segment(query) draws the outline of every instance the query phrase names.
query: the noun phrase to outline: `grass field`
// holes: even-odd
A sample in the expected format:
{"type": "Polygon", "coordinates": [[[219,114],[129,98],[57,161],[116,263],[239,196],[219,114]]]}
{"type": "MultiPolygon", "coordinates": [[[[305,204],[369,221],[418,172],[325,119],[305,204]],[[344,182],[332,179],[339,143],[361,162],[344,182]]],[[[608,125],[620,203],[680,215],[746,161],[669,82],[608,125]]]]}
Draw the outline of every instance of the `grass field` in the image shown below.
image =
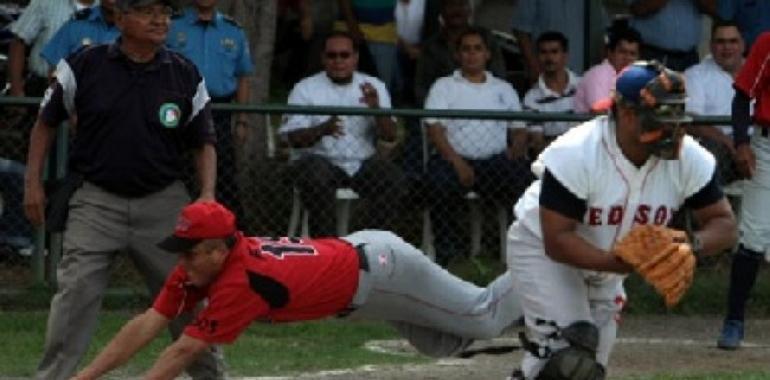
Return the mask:
{"type": "MultiPolygon", "coordinates": [[[[229,374],[236,376],[288,375],[332,369],[360,367],[364,365],[421,364],[432,363],[430,359],[415,355],[395,355],[372,352],[363,348],[365,341],[398,338],[386,324],[328,320],[319,322],[278,325],[255,324],[233,345],[225,348],[229,374]]],[[[0,340],[5,343],[0,346],[0,378],[30,378],[39,359],[43,343],[47,312],[45,306],[50,295],[40,290],[25,298],[0,302],[0,340]]],[[[661,300],[649,287],[636,277],[628,278],[627,287],[631,301],[627,311],[633,315],[666,314],[703,315],[720,315],[724,307],[728,271],[724,263],[713,263],[707,269],[699,271],[692,289],[679,307],[670,311],[665,310],[661,300]]],[[[139,307],[143,302],[134,295],[129,302],[121,302],[119,298],[107,300],[108,310],[100,315],[100,323],[88,355],[89,360],[139,307]],[[131,305],[131,312],[125,309],[125,305],[131,305]]],[[[455,264],[453,271],[475,282],[483,283],[500,271],[501,267],[495,260],[483,259],[479,262],[455,264]]],[[[697,379],[731,380],[736,379],[770,379],[770,373],[743,372],[739,373],[682,375],[660,375],[653,377],[627,377],[640,380],[697,379]]],[[[760,275],[749,313],[752,318],[770,318],[770,276],[760,275]]],[[[119,373],[117,378],[136,376],[149,366],[170,338],[164,337],[156,341],[119,373]]],[[[770,356],[766,360],[770,369],[770,356]]]]}

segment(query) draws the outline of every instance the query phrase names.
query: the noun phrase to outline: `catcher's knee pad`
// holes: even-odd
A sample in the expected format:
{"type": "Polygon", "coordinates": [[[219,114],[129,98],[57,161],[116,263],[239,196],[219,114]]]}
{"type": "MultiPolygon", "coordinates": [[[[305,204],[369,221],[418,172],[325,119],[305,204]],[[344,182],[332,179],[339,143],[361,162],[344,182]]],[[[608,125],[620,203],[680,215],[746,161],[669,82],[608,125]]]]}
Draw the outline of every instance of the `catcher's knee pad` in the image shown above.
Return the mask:
{"type": "Polygon", "coordinates": [[[605,377],[605,368],[595,360],[595,352],[590,352],[580,347],[570,346],[553,353],[537,376],[536,380],[603,380],[605,377]]]}
{"type": "MultiPolygon", "coordinates": [[[[560,338],[569,343],[567,347],[551,352],[549,350],[539,351],[542,356],[536,355],[547,360],[538,375],[536,380],[603,380],[605,376],[605,368],[596,361],[596,354],[599,341],[599,330],[595,325],[587,321],[578,321],[566,327],[558,329],[555,338],[560,338]]],[[[524,341],[525,347],[533,345],[528,341],[524,341]]]]}

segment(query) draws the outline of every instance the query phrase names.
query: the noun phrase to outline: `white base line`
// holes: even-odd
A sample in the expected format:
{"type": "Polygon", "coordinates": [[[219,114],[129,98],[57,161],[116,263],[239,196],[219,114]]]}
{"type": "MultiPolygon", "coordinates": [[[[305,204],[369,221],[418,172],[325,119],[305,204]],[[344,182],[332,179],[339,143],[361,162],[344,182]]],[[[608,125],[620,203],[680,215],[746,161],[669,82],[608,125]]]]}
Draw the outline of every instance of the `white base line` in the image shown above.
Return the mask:
{"type": "MultiPolygon", "coordinates": [[[[231,378],[233,380],[287,380],[307,378],[324,378],[322,377],[376,372],[382,369],[390,368],[394,365],[367,365],[355,368],[321,371],[310,373],[305,373],[288,376],[266,376],[231,378]]],[[[717,347],[713,340],[675,339],[653,338],[641,338],[629,337],[627,338],[617,338],[616,344],[623,344],[670,345],[681,346],[717,347]]],[[[373,352],[401,356],[413,356],[417,354],[405,340],[374,340],[365,343],[364,348],[373,352]]],[[[434,366],[465,366],[475,359],[446,358],[448,359],[440,359],[436,362],[428,364],[420,364],[404,365],[400,367],[405,371],[415,371],[434,366]]],[[[517,338],[497,338],[483,341],[485,346],[508,345],[521,345],[517,338]]],[[[770,344],[759,344],[748,342],[743,342],[741,348],[769,349],[770,344]]]]}

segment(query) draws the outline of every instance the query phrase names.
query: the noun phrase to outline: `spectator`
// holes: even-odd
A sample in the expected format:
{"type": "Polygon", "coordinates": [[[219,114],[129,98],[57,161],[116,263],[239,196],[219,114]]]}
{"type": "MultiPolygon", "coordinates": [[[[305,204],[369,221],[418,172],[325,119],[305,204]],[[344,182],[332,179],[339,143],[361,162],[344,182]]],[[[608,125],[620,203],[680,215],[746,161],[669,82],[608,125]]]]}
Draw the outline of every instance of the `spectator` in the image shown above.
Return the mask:
{"type": "Polygon", "coordinates": [[[750,1],[728,0],[717,0],[717,15],[720,19],[725,20],[734,21],[740,30],[746,45],[746,50],[750,49],[758,35],[765,31],[770,30],[770,2],[766,1],[750,1]]]}
{"type": "MultiPolygon", "coordinates": [[[[217,0],[195,0],[192,7],[188,8],[178,17],[173,20],[167,40],[168,47],[193,61],[205,79],[207,89],[213,103],[249,103],[249,90],[247,76],[254,72],[248,42],[242,29],[233,19],[217,11],[217,0]]],[[[237,164],[234,150],[246,140],[247,126],[247,115],[243,113],[236,115],[234,135],[230,111],[214,111],[212,114],[217,137],[217,193],[216,198],[236,213],[240,220],[244,220],[242,206],[240,202],[236,176],[237,164]]]]}
{"type": "MultiPolygon", "coordinates": [[[[470,27],[471,11],[469,0],[441,0],[440,16],[442,21],[442,26],[439,33],[431,36],[426,36],[420,57],[417,63],[417,70],[415,76],[415,96],[419,106],[423,104],[430,88],[437,79],[450,75],[458,68],[456,45],[458,36],[465,30],[470,27]]],[[[505,79],[506,75],[505,63],[499,46],[495,41],[491,33],[485,28],[479,27],[476,29],[483,33],[485,41],[489,42],[489,49],[491,56],[487,66],[494,76],[505,79]]]]}
{"type": "Polygon", "coordinates": [[[32,0],[18,20],[11,25],[10,30],[17,38],[12,41],[9,50],[9,67],[8,80],[10,85],[9,92],[10,96],[41,96],[48,85],[48,76],[51,68],[40,54],[45,45],[65,22],[72,17],[74,13],[88,8],[94,4],[95,0],[75,0],[50,2],[45,0],[32,0]],[[26,50],[28,45],[32,46],[29,56],[28,66],[26,60],[26,50]],[[29,75],[25,75],[25,68],[29,68],[29,75]]]}
{"type": "MultiPolygon", "coordinates": [[[[469,27],[472,14],[470,0],[427,0],[426,7],[426,15],[431,18],[431,3],[439,2],[439,16],[442,24],[439,32],[432,35],[425,35],[420,55],[417,61],[414,86],[414,98],[416,106],[422,107],[431,87],[439,78],[451,75],[458,67],[456,47],[457,37],[469,27]]],[[[423,171],[422,150],[423,138],[418,119],[406,119],[407,124],[405,137],[403,166],[408,176],[412,178],[419,178],[423,171]]],[[[496,78],[506,78],[506,68],[501,49],[490,31],[481,27],[476,27],[483,35],[491,55],[487,68],[496,78]]]]}
{"type": "Polygon", "coordinates": [[[115,16],[115,4],[117,0],[101,0],[99,7],[87,8],[79,11],[61,27],[41,51],[41,55],[51,67],[55,67],[59,61],[85,46],[112,42],[120,33],[114,22],[115,16]]]}
{"type": "Polygon", "coordinates": [[[770,105],[770,65],[766,65],[770,59],[770,32],[765,32],[758,36],[735,79],[735,94],[732,105],[732,117],[733,135],[738,169],[741,176],[748,179],[743,189],[739,228],[740,237],[738,251],[733,255],[727,304],[728,308],[718,345],[719,348],[731,350],[739,348],[744,337],[744,327],[745,307],[757,277],[760,265],[770,254],[770,214],[767,209],[770,192],[770,105]],[[748,132],[753,121],[756,133],[750,139],[748,132]],[[755,100],[753,111],[749,105],[755,100]]]}
{"type": "Polygon", "coordinates": [[[665,1],[653,0],[627,0],[632,17],[630,25],[640,32],[643,42],[641,53],[641,57],[646,60],[657,60],[673,70],[682,71],[699,62],[699,56],[697,50],[701,35],[701,12],[714,16],[716,11],[713,5],[713,0],[669,0],[665,1]]]}
{"type": "MultiPolygon", "coordinates": [[[[540,0],[517,0],[515,8],[512,23],[513,32],[518,42],[531,83],[535,83],[538,79],[541,69],[536,58],[536,52],[532,44],[543,31],[558,31],[568,37],[570,49],[570,58],[568,66],[571,70],[580,74],[585,70],[585,56],[590,53],[585,45],[586,27],[589,22],[586,18],[586,11],[585,6],[588,2],[580,1],[540,0]]],[[[604,29],[608,22],[606,12],[602,6],[600,20],[590,20],[592,24],[604,29]]]]}
{"type": "Polygon", "coordinates": [[[578,85],[574,99],[575,113],[587,113],[591,111],[598,111],[600,107],[599,102],[610,97],[615,87],[615,82],[620,72],[626,67],[638,59],[641,42],[641,38],[638,32],[631,28],[616,28],[609,31],[607,41],[607,57],[602,63],[593,67],[587,71],[578,85]]]}
{"type": "Polygon", "coordinates": [[[23,202],[23,195],[25,166],[21,163],[3,158],[0,158],[0,199],[3,203],[0,207],[0,246],[9,248],[18,253],[28,252],[32,244],[32,227],[24,217],[23,202]]]}
{"type": "MultiPolygon", "coordinates": [[[[331,236],[335,234],[334,204],[336,188],[350,187],[369,203],[366,228],[391,225],[397,215],[399,201],[404,194],[402,173],[386,156],[396,143],[396,127],[392,118],[386,116],[370,117],[365,116],[307,115],[285,115],[280,130],[281,134],[295,150],[296,161],[292,164],[294,178],[304,205],[310,213],[310,231],[313,236],[331,236]]],[[[324,71],[304,79],[295,85],[288,98],[288,103],[292,105],[363,107],[374,109],[391,107],[390,96],[382,81],[356,71],[358,52],[354,37],[345,32],[335,32],[327,37],[322,59],[325,67],[324,71]]]]}
{"type": "MultiPolygon", "coordinates": [[[[686,70],[685,75],[687,79],[687,110],[697,115],[730,115],[732,100],[735,94],[733,86],[734,79],[744,62],[742,54],[745,48],[743,40],[736,24],[732,22],[717,22],[712,26],[710,46],[710,55],[704,58],[702,62],[686,70]]],[[[699,139],[701,143],[717,157],[720,181],[723,186],[737,179],[737,173],[735,165],[735,151],[732,139],[732,127],[728,125],[721,126],[705,125],[688,127],[688,132],[699,139]]]]}
{"type": "Polygon", "coordinates": [[[396,6],[395,13],[398,37],[397,61],[398,65],[397,85],[395,93],[395,103],[406,106],[415,106],[414,91],[414,79],[416,70],[417,60],[420,55],[423,36],[422,32],[424,25],[424,16],[426,0],[399,0],[396,6]]]}
{"type": "MultiPolygon", "coordinates": [[[[173,225],[180,211],[190,198],[181,181],[186,151],[193,151],[200,185],[200,200],[214,199],[216,153],[214,147],[215,136],[209,109],[209,97],[199,73],[191,62],[163,47],[170,22],[172,0],[117,0],[114,16],[122,34],[114,43],[85,48],[61,61],[55,70],[55,80],[41,106],[41,110],[31,134],[25,184],[24,203],[26,216],[34,225],[62,231],[64,253],[58,269],[58,290],[51,303],[45,345],[35,378],[42,380],[69,380],[86,351],[97,324],[100,305],[116,256],[122,252],[130,256],[143,276],[151,295],[157,294],[176,260],[154,246],[173,225]],[[49,197],[49,215],[44,215],[46,199],[41,181],[43,162],[60,123],[75,114],[78,118],[77,133],[72,145],[67,183],[49,197]]],[[[211,351],[207,351],[187,372],[195,379],[220,379],[222,368],[211,351]]],[[[177,320],[172,330],[177,336],[187,321],[177,320]]]]}
{"type": "Polygon", "coordinates": [[[273,74],[282,84],[293,85],[308,74],[311,43],[314,33],[313,0],[281,0],[277,2],[278,7],[273,56],[273,74]]]}
{"type": "MultiPolygon", "coordinates": [[[[526,94],[524,100],[524,109],[542,112],[572,112],[574,108],[573,102],[579,77],[566,67],[569,55],[569,46],[567,38],[561,32],[550,31],[540,34],[536,42],[539,66],[542,70],[539,80],[526,94]]],[[[537,155],[546,145],[575,125],[577,123],[562,121],[554,121],[552,122],[536,123],[529,126],[529,136],[532,140],[529,145],[534,149],[533,157],[537,155]]]]}
{"type": "MultiPolygon", "coordinates": [[[[503,203],[507,210],[530,180],[526,155],[526,131],[522,123],[491,120],[425,119],[430,140],[438,153],[428,160],[427,178],[431,191],[431,219],[435,228],[436,262],[445,267],[450,260],[465,251],[463,244],[467,240],[459,232],[462,219],[455,214],[467,204],[462,197],[469,191],[477,191],[486,199],[503,203]]],[[[469,27],[458,36],[456,50],[460,68],[451,75],[438,79],[431,89],[425,104],[426,109],[485,109],[519,111],[521,108],[518,95],[509,83],[497,78],[485,68],[491,56],[483,30],[469,27]]]]}
{"type": "Polygon", "coordinates": [[[357,43],[362,44],[359,49],[365,46],[371,56],[377,73],[377,77],[384,82],[389,90],[393,90],[397,71],[397,34],[395,20],[395,10],[397,0],[382,0],[378,1],[364,0],[338,0],[338,4],[341,18],[344,24],[344,28],[353,36],[357,43]]]}

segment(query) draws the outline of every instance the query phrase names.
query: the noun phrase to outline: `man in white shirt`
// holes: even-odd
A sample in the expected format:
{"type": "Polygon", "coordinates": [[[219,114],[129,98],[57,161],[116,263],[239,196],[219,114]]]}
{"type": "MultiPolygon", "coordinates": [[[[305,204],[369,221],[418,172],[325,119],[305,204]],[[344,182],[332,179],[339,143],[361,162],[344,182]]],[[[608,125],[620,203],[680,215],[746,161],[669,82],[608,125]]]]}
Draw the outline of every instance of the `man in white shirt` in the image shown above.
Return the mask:
{"type": "MultiPolygon", "coordinates": [[[[537,49],[537,57],[541,69],[541,73],[536,83],[526,94],[524,98],[524,109],[539,112],[573,112],[573,102],[579,77],[567,68],[569,53],[569,46],[567,38],[560,32],[548,31],[541,34],[536,41],[537,49]]],[[[531,141],[529,145],[534,151],[533,157],[558,136],[578,124],[574,122],[560,121],[551,122],[535,122],[530,124],[528,130],[531,141]]]]}
{"type": "MultiPolygon", "coordinates": [[[[293,176],[304,205],[309,211],[310,234],[314,236],[330,236],[336,234],[334,214],[334,200],[336,189],[340,187],[350,187],[369,203],[367,222],[362,228],[390,227],[391,222],[397,215],[399,201],[404,193],[403,176],[398,167],[384,158],[396,143],[396,127],[392,118],[385,116],[285,115],[279,132],[294,150],[293,176]]],[[[384,83],[378,79],[356,71],[358,60],[358,49],[353,39],[347,32],[334,32],[326,38],[322,59],[325,70],[302,80],[295,85],[288,98],[288,104],[295,105],[382,108],[391,108],[390,97],[384,83]]]]}
{"type": "MultiPolygon", "coordinates": [[[[440,119],[429,118],[423,121],[427,126],[429,139],[438,153],[429,159],[427,170],[427,181],[430,191],[432,221],[435,227],[436,261],[445,266],[451,258],[465,251],[465,240],[459,232],[463,218],[454,215],[466,205],[462,197],[469,191],[477,191],[484,199],[503,202],[509,207],[531,180],[526,157],[526,130],[523,123],[497,120],[440,119]]],[[[457,40],[457,60],[461,66],[452,75],[438,79],[431,88],[425,104],[426,109],[466,109],[519,111],[521,107],[518,96],[510,84],[492,75],[486,68],[491,53],[481,30],[472,27],[461,33],[457,40]]]]}
{"type": "MultiPolygon", "coordinates": [[[[737,25],[732,22],[717,22],[712,26],[710,48],[711,54],[705,58],[698,64],[685,71],[687,82],[687,111],[700,115],[714,115],[723,116],[732,114],[732,102],[735,92],[733,87],[734,77],[742,66],[744,61],[742,54],[745,49],[745,45],[737,25]]],[[[700,125],[688,127],[688,132],[694,136],[718,158],[718,162],[721,184],[725,185],[736,179],[735,160],[735,151],[732,139],[732,127],[728,125],[715,126],[711,125],[700,125]]]]}

